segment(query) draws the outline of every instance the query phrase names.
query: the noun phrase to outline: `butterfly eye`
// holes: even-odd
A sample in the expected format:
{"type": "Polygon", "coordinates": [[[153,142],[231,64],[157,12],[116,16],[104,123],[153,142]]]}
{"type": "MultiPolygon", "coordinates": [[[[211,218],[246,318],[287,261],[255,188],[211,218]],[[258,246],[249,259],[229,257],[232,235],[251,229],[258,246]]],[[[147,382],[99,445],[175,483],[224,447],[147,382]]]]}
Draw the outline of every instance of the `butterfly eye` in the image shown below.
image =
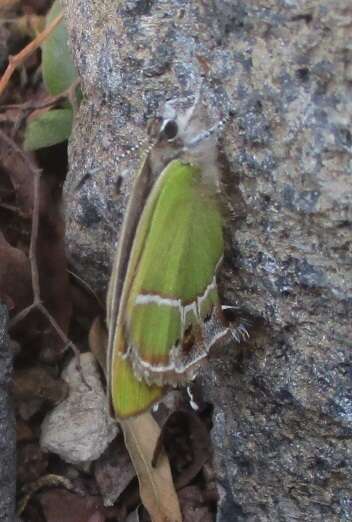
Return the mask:
{"type": "Polygon", "coordinates": [[[163,135],[165,136],[168,141],[172,141],[173,140],[177,137],[178,133],[178,126],[176,121],[169,119],[171,120],[166,120],[161,130],[163,135]]]}

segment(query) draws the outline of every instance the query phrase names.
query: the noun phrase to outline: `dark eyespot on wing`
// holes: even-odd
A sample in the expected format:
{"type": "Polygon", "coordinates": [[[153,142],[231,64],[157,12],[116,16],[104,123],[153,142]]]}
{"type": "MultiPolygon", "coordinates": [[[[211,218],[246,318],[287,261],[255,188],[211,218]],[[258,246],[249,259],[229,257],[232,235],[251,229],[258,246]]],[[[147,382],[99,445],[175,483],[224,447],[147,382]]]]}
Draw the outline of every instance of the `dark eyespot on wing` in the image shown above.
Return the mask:
{"type": "Polygon", "coordinates": [[[188,354],[191,350],[195,342],[195,337],[193,331],[193,327],[191,323],[185,330],[182,342],[182,351],[184,354],[188,354]]]}
{"type": "Polygon", "coordinates": [[[213,313],[214,308],[213,305],[207,314],[204,318],[204,322],[208,322],[211,318],[213,313]]]}

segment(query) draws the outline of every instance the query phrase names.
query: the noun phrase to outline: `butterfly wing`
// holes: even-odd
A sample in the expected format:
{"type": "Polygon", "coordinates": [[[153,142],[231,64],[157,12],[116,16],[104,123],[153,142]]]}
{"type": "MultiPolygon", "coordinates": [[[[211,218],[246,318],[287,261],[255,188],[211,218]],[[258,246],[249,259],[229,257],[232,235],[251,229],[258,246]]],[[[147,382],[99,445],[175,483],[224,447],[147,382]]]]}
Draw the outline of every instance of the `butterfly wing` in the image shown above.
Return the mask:
{"type": "MultiPolygon", "coordinates": [[[[138,379],[132,367],[131,361],[127,358],[119,356],[113,358],[111,386],[112,393],[111,398],[114,411],[119,418],[124,418],[140,414],[152,406],[155,402],[159,401],[165,392],[165,388],[154,385],[148,385],[145,381],[138,379]]],[[[125,340],[121,327],[115,340],[116,349],[120,354],[126,349],[125,340]]]]}
{"type": "Polygon", "coordinates": [[[204,185],[199,168],[175,159],[165,168],[151,194],[152,209],[146,222],[147,230],[143,236],[143,246],[139,248],[135,273],[129,294],[125,321],[128,349],[127,358],[131,360],[135,374],[148,383],[160,386],[184,382],[192,378],[201,360],[206,356],[213,341],[223,330],[215,274],[223,255],[222,219],[217,202],[209,187],[204,185]]]}
{"type": "Polygon", "coordinates": [[[165,385],[184,382],[192,378],[201,361],[207,354],[211,345],[224,332],[215,277],[216,270],[223,256],[222,220],[216,199],[202,181],[200,168],[174,159],[161,173],[149,195],[136,229],[123,287],[111,352],[111,398],[117,416],[126,417],[140,413],[160,399],[165,391],[165,385]]]}
{"type": "Polygon", "coordinates": [[[138,380],[128,359],[119,355],[127,352],[126,336],[123,327],[124,312],[126,308],[126,302],[132,279],[139,250],[144,243],[143,239],[148,226],[148,216],[151,212],[144,210],[144,222],[140,217],[140,208],[142,208],[150,190],[152,182],[152,174],[148,162],[147,155],[136,177],[132,191],[125,218],[110,280],[107,298],[107,320],[109,335],[107,354],[107,387],[110,405],[118,417],[126,417],[138,414],[147,409],[163,395],[164,391],[161,387],[150,386],[138,380]],[[139,222],[139,235],[135,234],[139,222]]]}

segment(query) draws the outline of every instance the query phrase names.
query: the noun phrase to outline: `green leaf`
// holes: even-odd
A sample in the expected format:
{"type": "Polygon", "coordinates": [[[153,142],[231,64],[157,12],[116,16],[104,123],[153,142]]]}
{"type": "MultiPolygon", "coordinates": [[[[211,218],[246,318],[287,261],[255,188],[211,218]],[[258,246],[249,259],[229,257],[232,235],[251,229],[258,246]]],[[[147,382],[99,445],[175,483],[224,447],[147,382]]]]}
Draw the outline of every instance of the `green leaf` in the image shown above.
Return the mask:
{"type": "Polygon", "coordinates": [[[73,116],[73,112],[72,109],[58,109],[49,111],[40,115],[28,123],[25,133],[24,149],[27,151],[31,151],[54,145],[67,140],[71,133],[73,116]]]}
{"type": "MultiPolygon", "coordinates": [[[[68,34],[64,22],[61,22],[47,40],[42,44],[42,70],[44,83],[49,93],[53,95],[57,95],[68,89],[76,79],[77,75],[70,50],[68,46],[68,34]]],[[[63,8],[59,0],[55,0],[47,16],[46,25],[47,25],[60,14],[63,8]]]]}

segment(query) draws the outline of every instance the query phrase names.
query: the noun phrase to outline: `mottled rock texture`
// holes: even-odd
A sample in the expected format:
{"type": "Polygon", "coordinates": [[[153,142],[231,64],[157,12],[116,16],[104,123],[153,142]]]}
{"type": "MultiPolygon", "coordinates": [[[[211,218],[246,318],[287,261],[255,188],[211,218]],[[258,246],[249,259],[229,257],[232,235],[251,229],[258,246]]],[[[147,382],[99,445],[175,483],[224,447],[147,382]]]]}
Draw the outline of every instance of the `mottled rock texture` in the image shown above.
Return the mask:
{"type": "Polygon", "coordinates": [[[13,404],[10,395],[10,387],[12,376],[12,353],[7,332],[8,314],[6,306],[0,303],[0,522],[13,522],[15,518],[15,491],[16,469],[16,445],[15,418],[13,404]]]}
{"type": "Polygon", "coordinates": [[[223,135],[225,197],[233,213],[228,223],[226,259],[220,277],[224,301],[240,306],[240,313],[251,319],[251,341],[238,352],[228,348],[221,359],[212,360],[203,378],[206,397],[214,405],[213,452],[219,484],[218,521],[343,521],[352,520],[352,275],[351,252],[352,228],[352,5],[350,0],[309,0],[167,1],[139,0],[122,2],[77,0],[65,0],[68,26],[85,97],[79,111],[70,145],[70,171],[65,190],[68,251],[76,271],[101,293],[106,288],[112,256],[127,199],[131,174],[138,164],[138,154],[122,155],[146,135],[145,120],[169,97],[195,94],[202,78],[210,115],[215,121],[231,107],[235,116],[223,135]],[[124,175],[118,196],[114,198],[117,173],[124,175]]]}

